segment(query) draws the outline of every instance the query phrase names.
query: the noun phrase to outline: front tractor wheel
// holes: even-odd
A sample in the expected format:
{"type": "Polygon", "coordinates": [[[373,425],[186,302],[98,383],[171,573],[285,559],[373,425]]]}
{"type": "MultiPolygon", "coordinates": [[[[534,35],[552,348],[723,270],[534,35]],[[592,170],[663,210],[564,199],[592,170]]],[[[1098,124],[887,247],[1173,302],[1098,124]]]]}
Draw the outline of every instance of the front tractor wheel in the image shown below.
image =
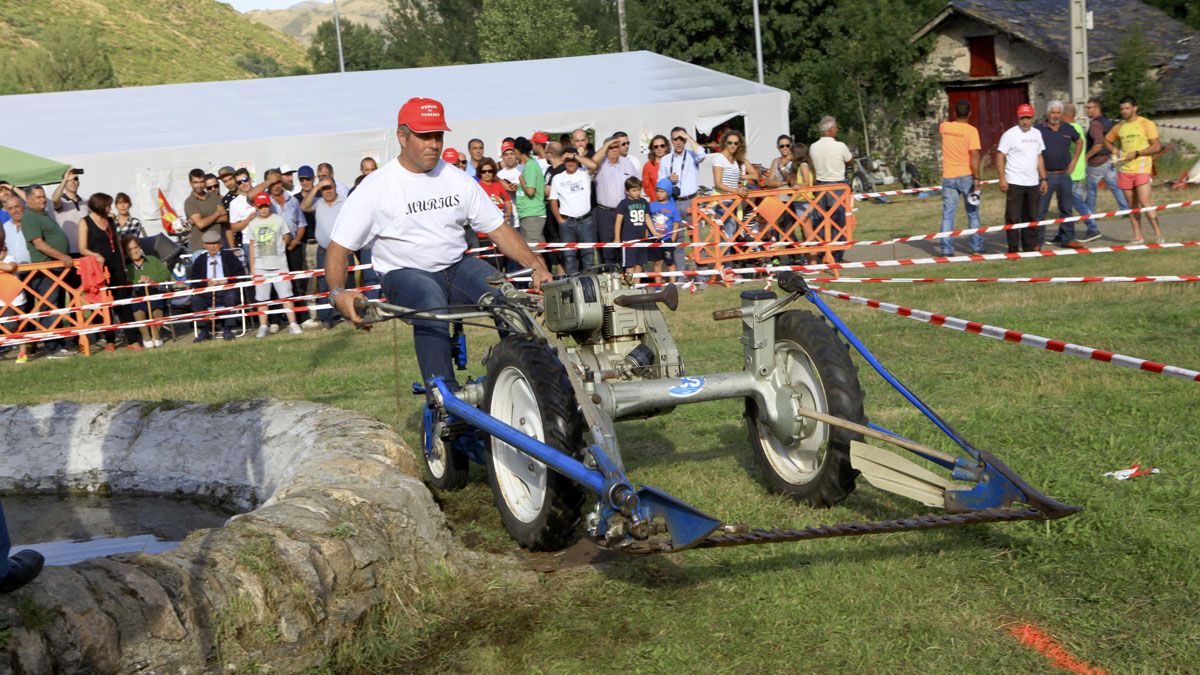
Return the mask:
{"type": "MultiPolygon", "coordinates": [[[[746,422],[756,461],[774,492],[787,495],[816,507],[830,507],[841,502],[854,490],[857,473],[851,466],[849,448],[851,440],[861,440],[861,435],[842,428],[811,420],[806,421],[804,434],[795,439],[778,439],[769,425],[762,420],[753,398],[746,400],[746,422]]],[[[864,396],[858,381],[857,370],[834,330],[818,316],[808,311],[797,310],[783,313],[776,319],[775,366],[783,384],[795,391],[803,407],[863,425],[867,423],[863,408],[864,396]]]]}
{"type": "MultiPolygon", "coordinates": [[[[582,434],[585,425],[565,370],[555,353],[543,342],[519,336],[505,337],[492,351],[487,362],[487,389],[484,408],[490,415],[569,456],[581,459],[583,454],[582,434]]],[[[580,486],[505,442],[493,437],[487,462],[489,482],[505,528],[520,545],[531,550],[557,550],[568,544],[573,537],[585,496],[580,486]]]]}

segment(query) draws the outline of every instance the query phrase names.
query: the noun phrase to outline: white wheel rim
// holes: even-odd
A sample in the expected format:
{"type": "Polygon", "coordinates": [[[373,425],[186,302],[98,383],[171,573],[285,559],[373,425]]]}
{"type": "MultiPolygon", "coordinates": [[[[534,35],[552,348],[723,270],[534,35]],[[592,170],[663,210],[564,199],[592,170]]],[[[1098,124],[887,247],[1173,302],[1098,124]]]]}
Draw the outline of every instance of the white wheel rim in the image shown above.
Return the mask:
{"type": "Polygon", "coordinates": [[[427,457],[427,463],[431,476],[440,479],[446,474],[446,464],[445,457],[447,450],[444,439],[437,435],[435,429],[435,434],[432,440],[430,451],[427,457]]]}
{"type": "MultiPolygon", "coordinates": [[[[521,522],[532,522],[542,511],[545,499],[547,475],[547,466],[497,438],[492,437],[492,461],[499,490],[510,512],[521,522]]],[[[531,386],[523,373],[515,368],[507,367],[497,376],[493,389],[490,414],[499,420],[540,441],[545,440],[539,405],[531,386]]]]}
{"type": "MultiPolygon", "coordinates": [[[[776,474],[790,484],[803,485],[813,480],[821,469],[825,458],[829,431],[828,425],[817,422],[813,433],[791,444],[784,443],[774,436],[767,424],[756,421],[757,434],[767,460],[776,474]]],[[[777,371],[785,375],[785,381],[799,393],[807,391],[811,399],[808,403],[819,412],[828,413],[828,406],[823,385],[815,365],[805,350],[793,341],[780,340],[776,343],[775,358],[777,371]]]]}

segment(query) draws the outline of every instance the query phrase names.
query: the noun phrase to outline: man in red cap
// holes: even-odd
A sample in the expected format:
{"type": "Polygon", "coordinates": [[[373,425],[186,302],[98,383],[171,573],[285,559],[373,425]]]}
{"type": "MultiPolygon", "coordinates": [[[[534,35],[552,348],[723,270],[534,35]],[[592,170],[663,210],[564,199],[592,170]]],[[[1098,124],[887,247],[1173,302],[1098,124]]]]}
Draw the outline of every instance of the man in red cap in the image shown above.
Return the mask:
{"type": "MultiPolygon", "coordinates": [[[[464,256],[463,227],[467,226],[487,235],[503,254],[523,267],[532,268],[532,287],[535,291],[552,278],[542,260],[528,248],[520,235],[503,221],[502,214],[474,178],[441,160],[444,132],[448,131],[442,104],[432,99],[412,98],[401,107],[397,118],[400,155],[373,174],[346,202],[335,224],[325,262],[331,302],[344,317],[359,326],[363,322],[352,305],[362,294],[345,288],[348,254],[370,245],[376,272],[382,277],[383,292],[390,302],[417,310],[445,307],[454,304],[473,304],[497,291],[486,282],[495,269],[479,258],[464,256]]],[[[424,383],[440,375],[451,389],[458,387],[451,361],[451,338],[445,322],[413,321],[414,345],[424,383]]]]}
{"type": "Polygon", "coordinates": [[[446,163],[465,170],[466,164],[466,158],[454,148],[446,148],[442,154],[442,160],[446,163]]]}
{"type": "MultiPolygon", "coordinates": [[[[1006,223],[1028,222],[1035,219],[1041,195],[1048,189],[1043,155],[1045,144],[1041,133],[1033,128],[1034,108],[1028,104],[1021,104],[1017,109],[1018,124],[1005,132],[1000,139],[997,150],[997,170],[999,174],[999,187],[1006,195],[1006,223]]],[[[1018,230],[1006,231],[1008,252],[1041,250],[1038,228],[1028,227],[1018,230]]]]}
{"type": "Polygon", "coordinates": [[[542,131],[538,131],[531,135],[530,140],[532,147],[531,155],[539,166],[544,175],[549,168],[549,163],[546,157],[546,147],[550,140],[549,135],[542,131]]]}

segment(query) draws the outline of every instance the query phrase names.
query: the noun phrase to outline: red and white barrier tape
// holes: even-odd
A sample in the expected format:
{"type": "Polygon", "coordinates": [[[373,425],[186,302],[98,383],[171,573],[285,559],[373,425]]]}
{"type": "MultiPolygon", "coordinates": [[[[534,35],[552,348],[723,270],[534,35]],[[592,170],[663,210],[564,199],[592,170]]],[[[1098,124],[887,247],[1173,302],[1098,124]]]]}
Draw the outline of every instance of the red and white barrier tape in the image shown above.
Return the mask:
{"type": "Polygon", "coordinates": [[[1156,123],[1156,127],[1165,128],[1193,131],[1200,131],[1200,126],[1169,123],[1156,123]]]}
{"type": "MultiPolygon", "coordinates": [[[[328,292],[313,294],[209,309],[164,317],[160,319],[149,318],[144,320],[80,328],[62,329],[24,333],[19,336],[0,336],[0,346],[9,346],[98,333],[123,329],[230,318],[238,318],[252,315],[251,310],[272,305],[281,305],[286,302],[302,303],[293,310],[299,312],[330,308],[328,304],[309,306],[303,304],[305,300],[324,298],[328,296],[328,292]]],[[[351,289],[359,292],[378,289],[380,285],[372,285],[351,289]]],[[[279,309],[264,312],[269,314],[287,310],[279,309]]]]}
{"type": "MultiPolygon", "coordinates": [[[[284,273],[273,276],[260,276],[247,281],[217,284],[155,294],[88,304],[77,307],[67,307],[4,317],[0,318],[0,323],[42,318],[82,311],[91,311],[108,307],[143,304],[154,301],[197,295],[258,285],[317,277],[324,274],[324,269],[318,269],[284,273]]],[[[367,269],[369,265],[349,266],[348,270],[367,269]]],[[[202,280],[197,280],[183,283],[198,283],[202,280]]]]}
{"type": "Polygon", "coordinates": [[[1200,382],[1200,372],[1143,359],[1124,355],[1013,330],[989,325],[870,299],[821,288],[813,288],[818,293],[930,324],[1051,351],[1061,352],[1082,358],[1106,362],[1125,367],[1157,373],[1192,381],[1200,382]]]}
{"type": "MultiPolygon", "coordinates": [[[[913,194],[926,192],[941,191],[944,186],[934,186],[913,188],[876,192],[855,193],[852,197],[858,200],[906,194],[913,194]]],[[[981,185],[999,184],[999,179],[991,179],[989,180],[980,181],[981,185]]]]}
{"type": "Polygon", "coordinates": [[[1200,282],[1200,275],[1159,275],[1157,276],[1116,276],[1074,277],[988,277],[966,278],[897,278],[827,277],[808,279],[812,283],[837,283],[868,284],[879,283],[920,284],[953,282],[960,283],[1040,283],[1062,284],[1067,283],[1157,283],[1200,282]]]}

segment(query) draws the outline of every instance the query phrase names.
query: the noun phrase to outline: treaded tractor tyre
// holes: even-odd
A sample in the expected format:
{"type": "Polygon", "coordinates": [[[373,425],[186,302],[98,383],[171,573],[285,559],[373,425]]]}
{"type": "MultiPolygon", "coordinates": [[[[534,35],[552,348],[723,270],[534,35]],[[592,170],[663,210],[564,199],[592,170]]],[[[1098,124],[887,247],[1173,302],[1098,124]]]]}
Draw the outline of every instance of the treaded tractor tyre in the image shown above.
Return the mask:
{"type": "MultiPolygon", "coordinates": [[[[757,406],[752,398],[747,398],[745,418],[756,461],[763,472],[772,491],[818,507],[831,507],[841,502],[854,490],[857,473],[851,466],[849,448],[851,440],[861,440],[861,435],[842,428],[813,421],[815,430],[790,445],[775,437],[769,426],[759,421],[757,406]]],[[[805,406],[836,417],[863,425],[867,424],[863,406],[864,396],[857,377],[857,370],[849,355],[847,347],[822,318],[808,311],[794,310],[778,315],[775,326],[776,367],[786,374],[787,382],[798,390],[811,392],[811,398],[805,398],[805,406]]]]}
{"type": "MultiPolygon", "coordinates": [[[[554,351],[541,340],[510,334],[492,349],[487,361],[487,385],[484,410],[497,419],[577,459],[582,459],[584,421],[565,370],[554,351]]],[[[490,439],[487,465],[489,482],[505,528],[521,546],[534,551],[562,549],[573,538],[586,492],[574,482],[494,437],[490,439]]]]}
{"type": "Polygon", "coordinates": [[[468,483],[470,459],[459,452],[454,450],[450,439],[441,438],[432,427],[430,416],[427,410],[421,420],[421,428],[423,444],[420,456],[430,485],[441,490],[452,491],[461,489],[468,483]],[[426,447],[432,448],[429,452],[424,451],[426,447]]]}

